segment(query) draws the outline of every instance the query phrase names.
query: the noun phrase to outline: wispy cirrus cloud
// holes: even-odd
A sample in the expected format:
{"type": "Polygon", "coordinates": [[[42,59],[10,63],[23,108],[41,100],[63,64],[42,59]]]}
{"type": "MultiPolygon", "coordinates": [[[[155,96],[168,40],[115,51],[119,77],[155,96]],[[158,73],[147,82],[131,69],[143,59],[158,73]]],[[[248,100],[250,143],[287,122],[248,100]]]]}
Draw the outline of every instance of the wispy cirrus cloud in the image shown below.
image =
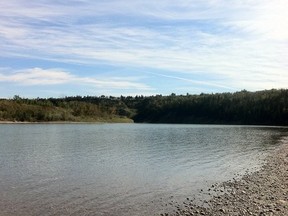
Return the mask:
{"type": "MultiPolygon", "coordinates": [[[[217,0],[202,1],[198,0],[181,0],[176,2],[169,0],[161,0],[153,2],[129,0],[121,1],[112,0],[104,1],[72,0],[65,4],[60,1],[48,0],[35,1],[11,0],[0,2],[0,56],[4,57],[38,59],[69,64],[80,64],[97,68],[101,64],[109,65],[120,68],[136,68],[134,76],[140,76],[150,70],[167,79],[177,78],[178,82],[190,80],[191,85],[206,85],[207,91],[245,88],[252,90],[267,88],[286,88],[288,81],[287,75],[288,67],[287,63],[288,43],[288,22],[285,9],[288,5],[287,0],[243,0],[239,1],[217,0]],[[205,80],[210,75],[213,79],[205,80]],[[202,75],[204,80],[199,80],[202,75]]],[[[155,86],[161,94],[166,86],[155,86]]],[[[79,72],[77,78],[82,78],[83,84],[86,77],[79,72]]],[[[122,70],[116,77],[128,75],[122,70]]],[[[150,83],[139,83],[147,87],[150,83]]]]}

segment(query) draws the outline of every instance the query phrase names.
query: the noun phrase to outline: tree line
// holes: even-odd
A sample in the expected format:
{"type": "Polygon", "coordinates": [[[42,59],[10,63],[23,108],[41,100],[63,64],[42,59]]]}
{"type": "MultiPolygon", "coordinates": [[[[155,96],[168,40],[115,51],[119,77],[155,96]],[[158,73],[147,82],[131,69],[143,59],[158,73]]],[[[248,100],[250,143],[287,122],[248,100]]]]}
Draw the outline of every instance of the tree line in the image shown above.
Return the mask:
{"type": "Polygon", "coordinates": [[[133,118],[137,122],[170,123],[184,123],[229,124],[241,124],[280,125],[288,125],[288,90],[282,90],[270,90],[254,92],[243,91],[234,93],[208,94],[177,96],[174,94],[165,97],[159,96],[150,97],[146,99],[139,105],[138,114],[133,118]]]}
{"type": "Polygon", "coordinates": [[[0,99],[0,121],[9,121],[32,122],[49,122],[54,121],[89,122],[133,122],[129,115],[128,110],[126,114],[127,107],[121,101],[111,100],[111,98],[85,97],[75,96],[77,97],[53,98],[46,99],[42,98],[32,99],[22,98],[15,95],[13,99],[0,99]]]}
{"type": "Polygon", "coordinates": [[[79,96],[60,98],[47,98],[27,99],[16,96],[12,99],[4,99],[0,100],[0,120],[17,121],[30,121],[34,122],[49,121],[99,121],[126,122],[130,120],[135,122],[160,123],[224,124],[239,124],[276,125],[288,125],[288,89],[274,89],[265,91],[250,92],[245,90],[233,93],[223,93],[191,95],[192,94],[180,95],[172,94],[168,96],[157,95],[153,96],[127,96],[116,97],[110,96],[79,96]]]}

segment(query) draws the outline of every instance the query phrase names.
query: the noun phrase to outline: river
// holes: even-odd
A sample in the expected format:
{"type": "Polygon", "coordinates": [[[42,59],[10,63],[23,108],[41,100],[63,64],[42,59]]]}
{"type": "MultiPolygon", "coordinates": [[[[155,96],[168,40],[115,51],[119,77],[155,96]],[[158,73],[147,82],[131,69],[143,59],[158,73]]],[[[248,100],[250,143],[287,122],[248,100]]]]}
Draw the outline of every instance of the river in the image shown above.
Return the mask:
{"type": "Polygon", "coordinates": [[[9,216],[54,215],[116,215],[120,216],[133,215],[152,215],[161,213],[171,201],[180,201],[188,198],[198,200],[203,198],[199,191],[210,186],[215,183],[229,180],[237,174],[244,174],[247,169],[256,170],[260,167],[264,157],[272,150],[278,147],[278,141],[288,130],[280,127],[240,126],[210,125],[179,125],[157,124],[0,124],[0,207],[1,215],[9,216]]]}

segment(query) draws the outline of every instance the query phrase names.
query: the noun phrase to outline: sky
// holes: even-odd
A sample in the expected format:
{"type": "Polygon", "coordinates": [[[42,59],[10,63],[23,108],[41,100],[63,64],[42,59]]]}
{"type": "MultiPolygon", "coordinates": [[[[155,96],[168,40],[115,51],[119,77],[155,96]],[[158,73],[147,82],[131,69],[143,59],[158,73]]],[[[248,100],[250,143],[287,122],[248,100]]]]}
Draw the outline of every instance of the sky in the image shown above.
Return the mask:
{"type": "Polygon", "coordinates": [[[139,0],[6,0],[0,0],[0,98],[11,98],[15,95],[28,98],[45,97],[86,96],[110,95],[115,96],[126,95],[186,94],[232,92],[244,90],[253,91],[276,88],[288,88],[288,0],[159,0],[153,1],[139,0]]]}

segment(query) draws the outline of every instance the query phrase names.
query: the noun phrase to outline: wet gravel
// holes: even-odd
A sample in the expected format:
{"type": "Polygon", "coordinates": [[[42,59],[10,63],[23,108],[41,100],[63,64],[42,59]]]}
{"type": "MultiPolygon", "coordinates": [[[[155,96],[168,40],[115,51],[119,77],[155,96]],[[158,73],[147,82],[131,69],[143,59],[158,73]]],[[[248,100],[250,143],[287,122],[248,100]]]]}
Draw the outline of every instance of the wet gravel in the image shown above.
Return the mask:
{"type": "Polygon", "coordinates": [[[202,191],[203,193],[210,194],[211,199],[204,201],[202,205],[196,205],[194,201],[188,198],[182,203],[173,203],[174,210],[171,212],[165,212],[159,215],[164,216],[174,215],[179,216],[208,215],[210,216],[227,215],[235,216],[250,215],[265,216],[271,215],[288,216],[288,140],[284,140],[282,146],[266,158],[265,162],[261,169],[252,173],[246,174],[240,179],[235,179],[219,184],[212,185],[207,191],[202,191]]]}

